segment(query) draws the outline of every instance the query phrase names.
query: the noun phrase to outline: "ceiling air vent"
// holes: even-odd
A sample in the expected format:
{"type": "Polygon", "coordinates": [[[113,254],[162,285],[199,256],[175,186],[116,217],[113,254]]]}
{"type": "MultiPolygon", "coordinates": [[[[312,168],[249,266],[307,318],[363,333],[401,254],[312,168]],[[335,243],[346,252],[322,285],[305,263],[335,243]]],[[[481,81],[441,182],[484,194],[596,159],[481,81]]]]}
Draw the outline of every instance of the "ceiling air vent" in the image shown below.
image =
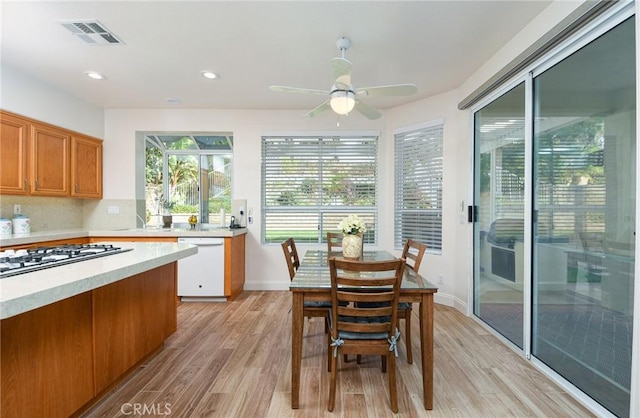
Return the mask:
{"type": "Polygon", "coordinates": [[[125,44],[119,38],[105,27],[102,23],[94,19],[92,20],[59,21],[60,24],[86,43],[92,45],[112,45],[125,44]]]}

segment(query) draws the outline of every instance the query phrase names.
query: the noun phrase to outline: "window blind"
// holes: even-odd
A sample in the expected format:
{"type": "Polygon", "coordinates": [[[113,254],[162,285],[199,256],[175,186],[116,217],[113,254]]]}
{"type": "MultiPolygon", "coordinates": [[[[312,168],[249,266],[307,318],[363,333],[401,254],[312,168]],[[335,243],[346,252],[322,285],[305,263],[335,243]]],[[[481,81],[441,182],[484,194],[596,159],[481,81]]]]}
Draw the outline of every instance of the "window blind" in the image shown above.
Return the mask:
{"type": "Polygon", "coordinates": [[[320,137],[272,137],[264,136],[262,140],[262,243],[279,243],[292,236],[297,242],[318,243],[326,242],[326,232],[337,231],[338,222],[350,214],[356,214],[362,218],[368,230],[364,237],[364,243],[376,243],[377,203],[376,183],[377,171],[377,137],[348,137],[342,136],[320,137]]]}
{"type": "Polygon", "coordinates": [[[436,123],[405,132],[395,133],[395,224],[394,245],[396,249],[400,249],[409,238],[425,243],[429,251],[440,253],[442,248],[442,188],[443,166],[443,123],[436,123]]]}

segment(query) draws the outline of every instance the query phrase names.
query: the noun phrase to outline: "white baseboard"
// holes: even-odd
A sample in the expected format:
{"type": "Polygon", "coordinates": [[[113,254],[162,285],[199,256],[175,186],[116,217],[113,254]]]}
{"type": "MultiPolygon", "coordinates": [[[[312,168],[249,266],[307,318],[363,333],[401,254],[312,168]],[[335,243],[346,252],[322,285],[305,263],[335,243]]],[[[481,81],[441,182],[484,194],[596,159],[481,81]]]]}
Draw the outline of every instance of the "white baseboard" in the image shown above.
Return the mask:
{"type": "Polygon", "coordinates": [[[252,281],[246,281],[244,285],[244,290],[253,291],[270,291],[289,290],[289,281],[284,282],[282,281],[258,281],[260,282],[252,281]]]}

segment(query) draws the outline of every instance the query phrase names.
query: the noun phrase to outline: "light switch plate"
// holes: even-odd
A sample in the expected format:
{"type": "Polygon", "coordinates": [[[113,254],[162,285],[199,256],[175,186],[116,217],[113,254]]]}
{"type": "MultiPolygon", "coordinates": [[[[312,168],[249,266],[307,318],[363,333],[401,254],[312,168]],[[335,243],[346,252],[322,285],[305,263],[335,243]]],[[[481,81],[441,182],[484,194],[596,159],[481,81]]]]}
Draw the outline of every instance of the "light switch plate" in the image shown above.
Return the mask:
{"type": "Polygon", "coordinates": [[[240,226],[245,227],[247,226],[247,214],[243,211],[247,206],[247,199],[232,199],[231,206],[232,211],[231,215],[235,216],[236,221],[240,226]],[[243,214],[244,215],[240,215],[240,211],[242,208],[243,214]]]}

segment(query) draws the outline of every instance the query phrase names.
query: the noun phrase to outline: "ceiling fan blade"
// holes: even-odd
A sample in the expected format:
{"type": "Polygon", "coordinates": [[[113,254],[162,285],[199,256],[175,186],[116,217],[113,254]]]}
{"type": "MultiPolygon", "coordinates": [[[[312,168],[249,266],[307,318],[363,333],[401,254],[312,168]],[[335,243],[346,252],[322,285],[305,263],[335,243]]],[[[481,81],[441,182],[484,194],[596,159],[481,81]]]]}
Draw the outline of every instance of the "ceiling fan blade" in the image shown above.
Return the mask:
{"type": "Polygon", "coordinates": [[[371,107],[363,102],[357,99],[356,98],[355,110],[359,111],[362,114],[369,119],[376,119],[380,118],[381,114],[381,113],[371,107]]]}
{"type": "Polygon", "coordinates": [[[351,83],[351,69],[352,65],[351,62],[343,58],[338,57],[331,59],[331,65],[336,78],[335,85],[341,84],[340,88],[344,87],[348,88],[351,83]]]}
{"type": "Polygon", "coordinates": [[[403,96],[415,94],[418,91],[416,86],[412,84],[400,84],[396,85],[379,86],[360,88],[356,90],[356,94],[358,95],[370,97],[377,96],[403,96]]]}
{"type": "Polygon", "coordinates": [[[329,100],[328,100],[323,103],[308,113],[307,112],[306,117],[312,118],[315,117],[319,114],[330,108],[329,100]]]}
{"type": "Polygon", "coordinates": [[[293,93],[303,93],[310,94],[327,95],[331,93],[325,90],[321,90],[302,88],[283,86],[277,86],[269,86],[270,90],[278,92],[293,93]]]}

